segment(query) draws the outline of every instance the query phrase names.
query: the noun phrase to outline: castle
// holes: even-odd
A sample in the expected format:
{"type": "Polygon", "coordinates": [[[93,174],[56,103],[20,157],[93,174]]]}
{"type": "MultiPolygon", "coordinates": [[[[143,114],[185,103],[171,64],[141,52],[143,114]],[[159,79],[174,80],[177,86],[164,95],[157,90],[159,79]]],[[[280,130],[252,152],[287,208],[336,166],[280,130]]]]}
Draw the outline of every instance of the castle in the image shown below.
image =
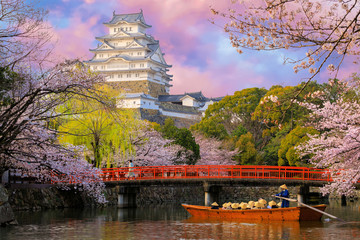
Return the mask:
{"type": "Polygon", "coordinates": [[[221,98],[207,98],[200,92],[187,93],[176,95],[170,95],[172,76],[167,73],[172,65],[168,65],[164,58],[164,54],[161,50],[159,42],[145,32],[150,26],[145,21],[142,10],[138,13],[128,14],[113,14],[112,20],[103,24],[108,28],[108,34],[95,39],[101,42],[95,49],[89,49],[94,55],[92,59],[84,62],[93,70],[105,74],[107,81],[116,88],[124,92],[118,102],[118,107],[136,109],[140,114],[141,118],[160,123],[167,117],[173,118],[177,124],[187,126],[199,121],[207,107],[214,102],[221,100],[221,98]]]}

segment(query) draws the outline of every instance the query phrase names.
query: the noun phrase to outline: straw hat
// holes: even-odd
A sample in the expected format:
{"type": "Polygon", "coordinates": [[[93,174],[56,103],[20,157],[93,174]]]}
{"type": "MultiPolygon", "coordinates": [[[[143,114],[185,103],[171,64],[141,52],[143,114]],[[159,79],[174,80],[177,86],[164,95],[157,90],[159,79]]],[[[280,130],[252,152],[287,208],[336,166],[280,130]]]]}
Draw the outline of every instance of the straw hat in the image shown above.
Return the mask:
{"type": "Polygon", "coordinates": [[[264,199],[260,199],[258,202],[265,206],[267,203],[268,202],[264,199]]]}
{"type": "Polygon", "coordinates": [[[280,188],[285,189],[287,189],[287,186],[284,184],[280,186],[280,188]]]}
{"type": "Polygon", "coordinates": [[[240,206],[242,210],[243,210],[247,209],[247,205],[249,204],[245,203],[242,203],[240,206]]]}
{"type": "Polygon", "coordinates": [[[281,203],[282,204],[280,201],[277,205],[279,207],[281,207],[281,203]]]}
{"type": "Polygon", "coordinates": [[[232,209],[238,209],[239,208],[239,204],[237,203],[232,203],[231,206],[232,209]]]}
{"type": "Polygon", "coordinates": [[[225,206],[225,208],[227,208],[231,207],[231,204],[233,203],[229,202],[224,204],[225,206]]]}
{"type": "Polygon", "coordinates": [[[220,206],[215,202],[210,205],[212,206],[220,206]]]}
{"type": "Polygon", "coordinates": [[[254,201],[249,201],[248,204],[250,207],[251,208],[253,208],[255,203],[254,201]]]}
{"type": "Polygon", "coordinates": [[[257,208],[261,208],[262,207],[261,203],[257,202],[255,202],[255,207],[257,208]]]}
{"type": "Polygon", "coordinates": [[[270,207],[275,206],[278,204],[274,201],[270,201],[269,204],[270,207]]]}

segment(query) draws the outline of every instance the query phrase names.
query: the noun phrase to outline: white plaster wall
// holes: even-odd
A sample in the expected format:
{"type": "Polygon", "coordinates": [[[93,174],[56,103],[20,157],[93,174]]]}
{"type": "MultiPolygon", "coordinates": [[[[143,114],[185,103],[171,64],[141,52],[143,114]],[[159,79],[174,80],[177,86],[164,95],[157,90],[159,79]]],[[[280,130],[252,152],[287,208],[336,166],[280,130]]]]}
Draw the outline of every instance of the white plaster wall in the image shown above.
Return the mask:
{"type": "Polygon", "coordinates": [[[199,111],[204,111],[205,112],[208,107],[209,106],[214,103],[213,101],[210,101],[206,102],[204,106],[201,108],[199,108],[199,111]]]}
{"type": "Polygon", "coordinates": [[[141,104],[141,99],[139,98],[134,98],[132,99],[120,99],[118,102],[117,107],[122,108],[140,108],[141,104]]]}
{"type": "Polygon", "coordinates": [[[182,105],[187,106],[194,106],[194,100],[192,98],[188,97],[186,99],[185,97],[182,101],[182,105]]]}
{"type": "Polygon", "coordinates": [[[154,100],[146,99],[141,99],[141,108],[150,109],[158,110],[159,108],[159,107],[157,104],[156,105],[154,100]]]}

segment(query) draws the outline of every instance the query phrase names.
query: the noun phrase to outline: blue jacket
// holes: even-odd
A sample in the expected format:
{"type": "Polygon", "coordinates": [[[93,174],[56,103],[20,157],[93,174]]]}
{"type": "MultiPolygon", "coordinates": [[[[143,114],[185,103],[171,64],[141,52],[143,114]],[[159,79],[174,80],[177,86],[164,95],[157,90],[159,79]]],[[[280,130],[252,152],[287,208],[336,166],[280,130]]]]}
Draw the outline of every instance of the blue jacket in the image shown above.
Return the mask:
{"type": "MultiPolygon", "coordinates": [[[[284,190],[277,194],[275,195],[277,196],[286,197],[284,198],[289,198],[289,193],[287,189],[284,189],[284,190]]],[[[288,200],[284,200],[283,198],[281,206],[282,208],[287,207],[289,207],[289,202],[288,200]]]]}

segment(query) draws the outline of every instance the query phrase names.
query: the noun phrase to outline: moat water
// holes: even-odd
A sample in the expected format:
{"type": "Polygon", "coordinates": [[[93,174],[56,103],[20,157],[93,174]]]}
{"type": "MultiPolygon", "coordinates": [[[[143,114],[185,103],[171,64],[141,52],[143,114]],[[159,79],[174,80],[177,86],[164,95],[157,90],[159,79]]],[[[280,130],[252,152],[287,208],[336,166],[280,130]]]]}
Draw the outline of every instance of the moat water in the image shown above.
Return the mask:
{"type": "Polygon", "coordinates": [[[346,206],[341,206],[340,201],[332,200],[325,211],[349,222],[343,223],[324,216],[321,222],[248,222],[228,221],[194,220],[180,205],[151,205],[128,209],[107,208],[101,209],[68,209],[31,212],[16,212],[19,225],[4,228],[0,228],[0,239],[5,240],[62,239],[102,239],[106,240],[115,239],[132,240],[155,239],[258,239],[267,239],[271,240],[286,239],[290,240],[305,239],[327,240],[334,239],[339,240],[360,239],[360,201],[348,202],[346,206]]]}

